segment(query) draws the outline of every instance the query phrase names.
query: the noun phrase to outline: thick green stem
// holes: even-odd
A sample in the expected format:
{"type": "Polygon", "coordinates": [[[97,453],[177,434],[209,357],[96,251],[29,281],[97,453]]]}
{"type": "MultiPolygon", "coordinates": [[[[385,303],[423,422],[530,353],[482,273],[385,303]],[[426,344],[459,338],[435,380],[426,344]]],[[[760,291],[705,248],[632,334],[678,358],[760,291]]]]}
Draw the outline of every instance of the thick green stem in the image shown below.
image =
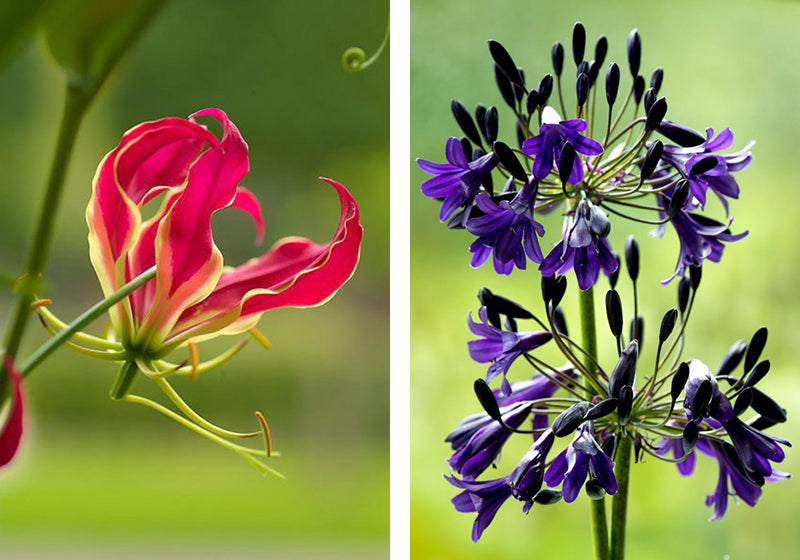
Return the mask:
{"type": "MultiPolygon", "coordinates": [[[[31,313],[30,304],[36,292],[50,248],[55,223],[69,161],[82,118],[93,96],[93,92],[89,92],[76,85],[68,85],[56,146],[46,190],[36,225],[33,242],[29,250],[25,272],[19,283],[17,300],[5,338],[5,353],[13,358],[17,355],[28,320],[31,313]]],[[[0,377],[0,404],[6,397],[8,377],[4,369],[0,377]]]]}
{"type": "MultiPolygon", "coordinates": [[[[591,359],[597,360],[597,345],[593,290],[590,286],[589,290],[579,291],[579,304],[581,323],[582,345],[587,354],[585,361],[586,367],[593,370],[595,366],[591,359]]],[[[596,560],[608,560],[609,554],[608,534],[605,504],[605,499],[590,500],[595,554],[596,560]]],[[[590,400],[593,395],[587,395],[590,400]]]]}
{"type": "Polygon", "coordinates": [[[24,378],[49,355],[68,340],[77,332],[104,314],[112,307],[143,285],[155,277],[156,271],[155,265],[129,282],[117,291],[94,305],[84,312],[64,329],[40,347],[28,358],[20,364],[19,368],[24,378]]]}
{"type": "Polygon", "coordinates": [[[114,400],[119,400],[125,398],[128,394],[139,370],[137,364],[132,360],[123,363],[120,369],[113,385],[110,391],[110,397],[114,400]]]}
{"type": "Polygon", "coordinates": [[[620,439],[616,453],[615,470],[615,476],[618,486],[618,490],[612,501],[611,560],[623,560],[625,553],[625,538],[627,503],[629,484],[630,464],[632,447],[630,437],[624,437],[620,439]]]}

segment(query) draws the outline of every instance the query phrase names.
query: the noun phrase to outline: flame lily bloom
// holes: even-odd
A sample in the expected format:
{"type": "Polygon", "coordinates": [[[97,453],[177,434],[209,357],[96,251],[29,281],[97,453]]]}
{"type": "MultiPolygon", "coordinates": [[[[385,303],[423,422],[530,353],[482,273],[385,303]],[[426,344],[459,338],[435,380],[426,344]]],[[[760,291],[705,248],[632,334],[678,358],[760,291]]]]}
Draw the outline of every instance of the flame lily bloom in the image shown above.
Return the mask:
{"type": "Polygon", "coordinates": [[[237,334],[253,328],[264,311],[284,307],[312,307],[326,302],[351,277],[358,262],[362,232],[357,204],[342,184],[326,180],[337,191],[341,204],[340,223],[332,240],[321,245],[297,236],[278,241],[266,254],[236,268],[224,269],[222,255],[213,242],[210,217],[221,208],[232,207],[245,211],[255,222],[259,239],[263,234],[263,221],[258,199],[238,183],[249,170],[248,148],[238,130],[222,110],[206,108],[187,119],[171,118],[140,124],[124,134],[121,143],[104,158],[97,171],[87,215],[91,259],[106,297],[130,280],[156,265],[156,277],[112,310],[111,319],[118,339],[126,349],[152,357],[162,356],[182,344],[220,334],[237,334]],[[140,207],[160,194],[165,195],[160,208],[153,218],[143,221],[140,207]],[[194,119],[201,116],[214,117],[223,127],[221,141],[194,119]]]}
{"type": "Polygon", "coordinates": [[[5,364],[5,369],[10,377],[12,389],[11,402],[8,415],[3,425],[0,425],[0,467],[4,466],[12,460],[18,450],[23,430],[23,408],[22,377],[9,357],[6,357],[5,364]]]}

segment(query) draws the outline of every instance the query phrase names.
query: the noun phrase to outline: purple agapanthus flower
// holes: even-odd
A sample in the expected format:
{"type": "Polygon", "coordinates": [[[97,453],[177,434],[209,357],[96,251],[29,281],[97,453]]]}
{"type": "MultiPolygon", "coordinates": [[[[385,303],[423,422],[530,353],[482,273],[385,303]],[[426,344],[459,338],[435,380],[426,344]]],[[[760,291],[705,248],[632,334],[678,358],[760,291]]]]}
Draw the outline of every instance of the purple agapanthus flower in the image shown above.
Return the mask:
{"type": "Polygon", "coordinates": [[[469,513],[474,512],[478,514],[474,522],[472,530],[472,541],[477,542],[485,530],[494,518],[498,510],[512,495],[512,491],[505,477],[497,479],[482,481],[461,480],[457,478],[445,475],[446,479],[454,486],[463,490],[451,500],[456,510],[463,513],[469,513]]]}
{"type": "MultiPolygon", "coordinates": [[[[493,152],[485,155],[473,161],[469,161],[462,144],[458,138],[452,137],[447,140],[446,147],[446,158],[448,163],[437,163],[418,158],[417,163],[422,170],[435,176],[421,184],[422,193],[427,197],[432,198],[443,199],[439,217],[441,221],[447,221],[457,208],[471,204],[474,199],[483,180],[497,164],[498,160],[493,152]]],[[[464,220],[469,215],[467,211],[464,220]]]]}
{"type": "Polygon", "coordinates": [[[676,463],[679,473],[683,476],[687,476],[692,475],[696,461],[696,455],[694,450],[686,454],[683,448],[682,438],[664,438],[655,444],[655,452],[659,455],[666,455],[671,452],[675,460],[684,459],[676,463]]]}
{"type": "MultiPolygon", "coordinates": [[[[716,221],[700,214],[688,211],[692,208],[693,201],[687,201],[686,205],[668,218],[677,233],[680,243],[680,252],[674,273],[661,283],[666,285],[677,276],[682,276],[687,266],[701,266],[704,260],[708,259],[713,262],[720,262],[724,248],[724,243],[737,241],[747,236],[749,232],[745,231],[739,234],[732,234],[730,228],[733,218],[728,221],[727,225],[716,221]]],[[[663,210],[661,214],[662,219],[666,219],[669,200],[673,193],[673,189],[667,189],[665,197],[659,198],[659,203],[663,210]]],[[[661,237],[665,229],[662,224],[651,234],[661,237]]]]}
{"type": "Polygon", "coordinates": [[[507,481],[511,489],[512,495],[517,499],[524,502],[523,512],[527,514],[533,504],[533,499],[542,487],[547,456],[555,439],[552,429],[547,429],[538,436],[531,447],[518,464],[507,477],[507,481]]]}
{"type": "MultiPolygon", "coordinates": [[[[588,128],[587,122],[581,119],[561,120],[557,113],[552,108],[548,107],[543,111],[543,123],[540,128],[538,135],[523,141],[522,150],[526,155],[535,155],[533,166],[533,176],[538,180],[546,178],[555,164],[560,158],[562,146],[568,141],[573,145],[576,153],[588,156],[597,156],[603,153],[603,146],[599,142],[580,134],[588,128]]],[[[576,185],[583,181],[584,175],[583,164],[580,158],[576,157],[573,162],[573,166],[568,181],[571,185],[576,185]]]]}
{"type": "Polygon", "coordinates": [[[525,185],[510,202],[505,200],[497,204],[483,193],[478,194],[475,201],[477,208],[484,212],[483,216],[469,219],[466,223],[466,229],[478,238],[469,246],[473,256],[470,265],[476,268],[484,264],[493,251],[495,270],[501,274],[510,274],[515,265],[520,269],[526,269],[526,257],[537,264],[542,263],[542,255],[537,236],[544,236],[544,227],[533,219],[533,206],[536,198],[537,186],[534,181],[525,185]]]}
{"type": "Polygon", "coordinates": [[[540,271],[543,276],[551,276],[555,274],[564,274],[574,268],[580,290],[586,290],[596,282],[601,269],[608,275],[616,271],[619,265],[606,238],[610,230],[610,223],[603,210],[586,199],[579,201],[574,213],[571,225],[566,228],[564,236],[544,259],[540,266],[540,271]]]}
{"type": "Polygon", "coordinates": [[[574,438],[567,448],[556,457],[547,471],[544,480],[549,487],[555,487],[563,482],[562,495],[566,503],[573,502],[577,497],[588,475],[599,483],[609,495],[614,495],[618,489],[613,470],[613,463],[600,447],[592,434],[592,422],[584,422],[578,429],[574,438]]]}
{"type": "Polygon", "coordinates": [[[728,207],[727,198],[737,199],[739,195],[739,187],[732,174],[745,168],[750,164],[752,157],[750,150],[754,143],[750,143],[738,152],[725,155],[716,155],[714,153],[730,149],[733,143],[733,133],[729,128],[725,128],[715,138],[713,129],[708,127],[706,142],[694,147],[682,147],[671,145],[664,145],[661,159],[674,166],[689,183],[691,192],[701,207],[705,207],[707,190],[712,190],[719,198],[727,211],[728,207]]]}
{"type": "MultiPolygon", "coordinates": [[[[448,461],[451,468],[466,479],[473,479],[478,476],[495,461],[512,432],[501,426],[499,422],[493,420],[484,412],[465,418],[454,431],[449,434],[445,441],[450,443],[455,452],[448,461]]],[[[513,428],[519,428],[529,415],[531,406],[524,401],[501,409],[502,418],[505,424],[513,428]]]]}
{"type": "Polygon", "coordinates": [[[535,349],[551,340],[552,334],[547,331],[536,331],[516,332],[504,330],[491,325],[488,320],[488,312],[484,306],[479,311],[480,323],[475,322],[469,312],[468,317],[468,324],[471,332],[481,338],[467,342],[470,358],[480,363],[490,363],[485,380],[489,382],[502,372],[501,395],[506,396],[511,394],[512,388],[506,377],[507,371],[515,360],[523,354],[535,349]]]}

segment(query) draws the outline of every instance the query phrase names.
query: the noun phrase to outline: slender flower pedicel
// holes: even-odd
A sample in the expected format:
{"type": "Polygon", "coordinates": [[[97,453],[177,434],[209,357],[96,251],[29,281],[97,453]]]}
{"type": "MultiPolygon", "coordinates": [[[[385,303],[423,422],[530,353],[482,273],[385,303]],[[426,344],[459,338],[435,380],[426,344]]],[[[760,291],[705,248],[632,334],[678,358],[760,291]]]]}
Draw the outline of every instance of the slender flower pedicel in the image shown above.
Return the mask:
{"type": "Polygon", "coordinates": [[[340,221],[332,239],[322,245],[301,237],[282,238],[263,255],[237,267],[223,267],[223,256],[214,243],[211,227],[212,215],[226,207],[238,208],[254,220],[259,241],[263,234],[264,225],[259,200],[239,183],[249,170],[248,148],[234,123],[220,109],[205,109],[186,119],[168,118],[141,124],[126,132],[120,144],[105,157],[98,167],[86,216],[89,228],[90,257],[105,295],[110,318],[109,336],[103,339],[68,327],[43,305],[37,305],[46,327],[59,336],[69,336],[69,345],[81,353],[121,363],[120,371],[110,396],[148,406],[237,453],[264,471],[270,470],[260,459],[271,456],[271,436],[264,416],[256,412],[261,431],[242,434],[217,427],[192,410],[167,381],[168,376],[196,376],[227,361],[243,347],[243,341],[217,357],[201,363],[197,343],[211,337],[249,332],[268,348],[270,342],[254,328],[264,311],[288,307],[312,307],[326,303],[353,274],[359,259],[362,231],[357,204],[345,187],[334,181],[324,179],[337,192],[341,206],[340,221]],[[139,372],[153,380],[181,414],[143,397],[130,394],[131,387],[139,372]],[[229,442],[229,438],[252,437],[263,433],[267,450],[256,450],[229,442]],[[219,139],[196,120],[201,117],[210,117],[222,125],[223,137],[219,139]],[[143,221],[141,207],[161,195],[161,204],[154,217],[143,221]],[[166,361],[167,356],[179,348],[188,349],[188,360],[178,364],[166,361]]]}
{"type": "Polygon", "coordinates": [[[665,72],[656,67],[648,84],[641,74],[641,38],[635,29],[626,41],[631,85],[621,91],[620,67],[612,61],[600,77],[609,44],[604,36],[597,41],[594,60],[585,60],[586,29],[578,22],[573,29],[572,53],[575,65],[574,105],[569,102],[563,45],[556,43],[551,51],[553,71],[532,86],[501,43],[488,41],[500,96],[515,116],[514,142],[499,141],[499,109],[479,104],[472,115],[458,99],[450,106],[464,137],[446,140],[446,165],[418,159],[419,168],[434,176],[422,184],[422,194],[442,201],[439,219],[474,236],[469,248],[474,268],[492,258],[495,271],[504,275],[536,265],[541,276],[543,315],[483,287],[479,293],[478,321],[468,314],[470,358],[489,367],[473,387],[482,410],[466,418],[445,438],[453,450],[446,479],[460,491],[452,500],[457,511],[476,514],[472,529],[472,541],[478,541],[506,503],[521,502],[524,514],[562,499],[572,504],[583,491],[590,498],[596,559],[623,559],[631,463],[648,457],[675,463],[682,476],[692,475],[698,453],[718,461],[720,478],[706,501],[716,521],[726,513],[730,495],[754,507],[766,482],[785,480],[789,475],[777,469],[791,443],[766,431],[787,419],[785,410],[757,386],[771,369],[769,360],[760,360],[768,336],[764,326],[748,342],[736,341],[715,372],[698,359],[682,355],[705,261],[720,262],[726,244],[743,239],[748,231],[733,233],[729,204],[740,196],[737,174],[751,164],[751,143],[733,153],[734,137],[730,128],[702,133],[667,118],[667,99],[659,96],[665,72]],[[661,237],[672,229],[679,240],[678,264],[662,285],[677,279],[678,304],[645,339],[645,318],[639,312],[641,258],[637,241],[630,235],[624,247],[624,266],[632,286],[633,310],[626,315],[617,288],[622,261],[609,240],[609,232],[633,222],[653,225],[652,237],[661,237]],[[611,337],[597,339],[593,292],[603,272],[611,282],[604,303],[611,337]],[[574,274],[580,309],[580,340],[569,336],[562,301],[571,279],[574,274]],[[522,457],[503,452],[509,440],[527,438],[530,448],[522,457]],[[564,217],[560,233],[551,236],[544,214],[558,212],[564,217]],[[600,363],[597,343],[606,343],[618,356],[614,363],[600,363]],[[541,357],[543,345],[560,353],[567,364],[558,366],[541,357]],[[711,218],[710,192],[720,200],[724,217],[711,218]],[[640,358],[646,348],[655,350],[655,362],[644,363],[640,358]],[[610,531],[607,524],[606,495],[611,496],[610,531]],[[513,376],[524,369],[521,382],[513,376]]]}

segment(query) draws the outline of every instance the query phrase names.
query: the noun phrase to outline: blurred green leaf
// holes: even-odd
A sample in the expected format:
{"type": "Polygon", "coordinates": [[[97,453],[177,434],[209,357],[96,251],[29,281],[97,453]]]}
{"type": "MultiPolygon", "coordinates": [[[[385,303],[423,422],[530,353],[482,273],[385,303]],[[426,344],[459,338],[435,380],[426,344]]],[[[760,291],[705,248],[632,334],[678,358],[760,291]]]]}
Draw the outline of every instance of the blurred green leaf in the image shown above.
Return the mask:
{"type": "Polygon", "coordinates": [[[0,3],[0,68],[12,57],[14,52],[22,43],[32,30],[34,19],[46,0],[27,0],[25,1],[13,1],[0,3]]]}
{"type": "Polygon", "coordinates": [[[69,80],[90,92],[97,90],[123,54],[153,18],[164,0],[116,0],[112,2],[105,0],[53,0],[44,15],[43,28],[45,40],[50,51],[60,66],[67,72],[69,80]]]}

